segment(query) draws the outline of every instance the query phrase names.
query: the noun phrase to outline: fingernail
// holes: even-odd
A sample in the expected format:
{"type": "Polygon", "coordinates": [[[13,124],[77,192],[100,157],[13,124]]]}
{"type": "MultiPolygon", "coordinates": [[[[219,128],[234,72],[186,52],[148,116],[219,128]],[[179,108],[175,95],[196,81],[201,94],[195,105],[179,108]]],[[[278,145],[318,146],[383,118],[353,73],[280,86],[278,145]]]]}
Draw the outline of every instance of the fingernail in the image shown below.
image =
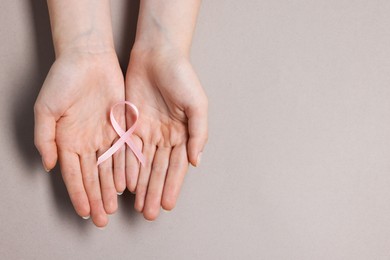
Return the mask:
{"type": "Polygon", "coordinates": [[[163,208],[160,208],[165,212],[170,212],[170,211],[163,208]]]}
{"type": "Polygon", "coordinates": [[[119,196],[123,194],[123,192],[117,192],[118,197],[119,196]]]}
{"type": "Polygon", "coordinates": [[[81,217],[86,220],[88,220],[90,217],[90,215],[86,216],[81,217]]]}
{"type": "Polygon", "coordinates": [[[202,156],[202,152],[201,151],[198,155],[196,166],[198,167],[200,164],[202,156]]]}
{"type": "Polygon", "coordinates": [[[107,228],[105,227],[96,227],[101,230],[105,230],[107,228]]]}
{"type": "Polygon", "coordinates": [[[44,161],[42,157],[42,163],[45,170],[45,171],[49,173],[50,171],[47,166],[46,166],[44,161]]]}

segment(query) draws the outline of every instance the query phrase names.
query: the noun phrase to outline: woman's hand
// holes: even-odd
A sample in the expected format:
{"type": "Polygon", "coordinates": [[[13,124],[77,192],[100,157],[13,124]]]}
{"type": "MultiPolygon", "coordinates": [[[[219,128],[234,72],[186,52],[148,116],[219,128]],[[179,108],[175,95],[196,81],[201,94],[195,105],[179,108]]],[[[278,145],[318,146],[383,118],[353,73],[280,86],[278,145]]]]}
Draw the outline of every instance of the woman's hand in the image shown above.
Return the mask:
{"type": "Polygon", "coordinates": [[[188,161],[195,166],[199,165],[202,151],[207,140],[207,115],[208,105],[206,96],[196,74],[187,57],[174,49],[140,51],[135,47],[132,53],[126,77],[126,99],[136,105],[140,111],[138,126],[134,133],[133,140],[141,147],[146,158],[146,165],[140,167],[136,158],[130,149],[126,149],[126,174],[127,186],[130,191],[136,192],[135,209],[143,214],[146,219],[151,220],[157,218],[161,206],[166,210],[174,209],[183,180],[188,168],[188,161]]]}
{"type": "MultiPolygon", "coordinates": [[[[91,215],[96,226],[103,227],[108,223],[107,215],[115,212],[117,208],[117,192],[121,193],[126,188],[124,172],[125,154],[123,149],[97,167],[97,157],[109,148],[116,139],[117,135],[110,124],[108,112],[113,104],[124,99],[124,84],[123,77],[114,50],[100,50],[99,52],[93,53],[85,51],[67,53],[59,56],[51,68],[35,103],[35,144],[42,156],[44,167],[48,171],[54,167],[58,157],[60,162],[62,175],[77,214],[85,218],[91,215]]],[[[115,117],[125,129],[124,110],[115,117]]]]}

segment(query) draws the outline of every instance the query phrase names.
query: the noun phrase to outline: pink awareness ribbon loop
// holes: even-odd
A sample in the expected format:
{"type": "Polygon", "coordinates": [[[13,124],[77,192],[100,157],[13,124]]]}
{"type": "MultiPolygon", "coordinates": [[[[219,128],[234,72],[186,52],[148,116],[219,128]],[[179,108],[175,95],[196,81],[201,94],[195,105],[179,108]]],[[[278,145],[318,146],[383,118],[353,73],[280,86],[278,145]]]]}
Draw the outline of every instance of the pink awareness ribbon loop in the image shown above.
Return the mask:
{"type": "Polygon", "coordinates": [[[111,147],[98,158],[97,165],[99,165],[112,156],[116,152],[126,143],[130,148],[138,159],[140,161],[141,165],[145,165],[145,158],[140,150],[131,139],[131,136],[135,129],[139,115],[137,107],[133,104],[127,101],[122,101],[113,105],[110,112],[110,120],[113,127],[116,132],[120,137],[111,147]],[[136,116],[133,125],[125,132],[120,126],[116,120],[113,112],[115,108],[119,105],[123,105],[124,104],[130,106],[135,113],[136,116]]]}

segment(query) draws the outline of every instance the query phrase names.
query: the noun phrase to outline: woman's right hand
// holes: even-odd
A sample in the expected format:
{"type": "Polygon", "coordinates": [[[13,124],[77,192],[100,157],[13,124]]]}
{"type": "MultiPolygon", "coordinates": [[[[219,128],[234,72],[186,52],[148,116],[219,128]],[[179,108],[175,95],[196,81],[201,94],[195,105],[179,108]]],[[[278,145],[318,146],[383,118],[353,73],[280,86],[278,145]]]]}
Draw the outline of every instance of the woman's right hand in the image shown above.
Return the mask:
{"type": "MultiPolygon", "coordinates": [[[[91,216],[96,226],[102,227],[108,224],[107,214],[113,214],[117,209],[117,193],[123,192],[126,186],[125,177],[125,154],[123,149],[97,167],[97,157],[108,149],[118,137],[109,120],[109,111],[112,105],[119,101],[124,100],[124,82],[122,73],[114,50],[109,49],[96,52],[84,51],[73,51],[59,55],[50,70],[48,74],[34,106],[35,118],[35,143],[41,155],[45,169],[49,171],[54,167],[58,157],[60,163],[62,175],[74,207],[77,213],[84,218],[91,216]]],[[[116,118],[124,130],[125,126],[124,111],[117,111],[116,118]]]]}

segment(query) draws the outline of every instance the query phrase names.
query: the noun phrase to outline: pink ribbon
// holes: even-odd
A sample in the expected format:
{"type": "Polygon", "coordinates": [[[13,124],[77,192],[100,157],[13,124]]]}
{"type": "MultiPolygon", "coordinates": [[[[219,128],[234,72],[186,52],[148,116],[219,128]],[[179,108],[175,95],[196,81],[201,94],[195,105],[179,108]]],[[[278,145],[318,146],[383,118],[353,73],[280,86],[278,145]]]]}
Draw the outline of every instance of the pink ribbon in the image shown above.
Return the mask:
{"type": "Polygon", "coordinates": [[[135,129],[139,114],[137,107],[133,104],[127,101],[121,101],[112,106],[110,113],[110,117],[111,123],[113,127],[116,132],[120,137],[109,149],[98,158],[97,165],[101,164],[103,162],[109,158],[123,146],[126,143],[130,148],[143,166],[145,163],[145,158],[140,150],[131,139],[131,136],[135,129]],[[136,116],[133,125],[125,132],[120,126],[116,120],[113,111],[117,106],[123,104],[130,106],[135,113],[136,116]]]}

